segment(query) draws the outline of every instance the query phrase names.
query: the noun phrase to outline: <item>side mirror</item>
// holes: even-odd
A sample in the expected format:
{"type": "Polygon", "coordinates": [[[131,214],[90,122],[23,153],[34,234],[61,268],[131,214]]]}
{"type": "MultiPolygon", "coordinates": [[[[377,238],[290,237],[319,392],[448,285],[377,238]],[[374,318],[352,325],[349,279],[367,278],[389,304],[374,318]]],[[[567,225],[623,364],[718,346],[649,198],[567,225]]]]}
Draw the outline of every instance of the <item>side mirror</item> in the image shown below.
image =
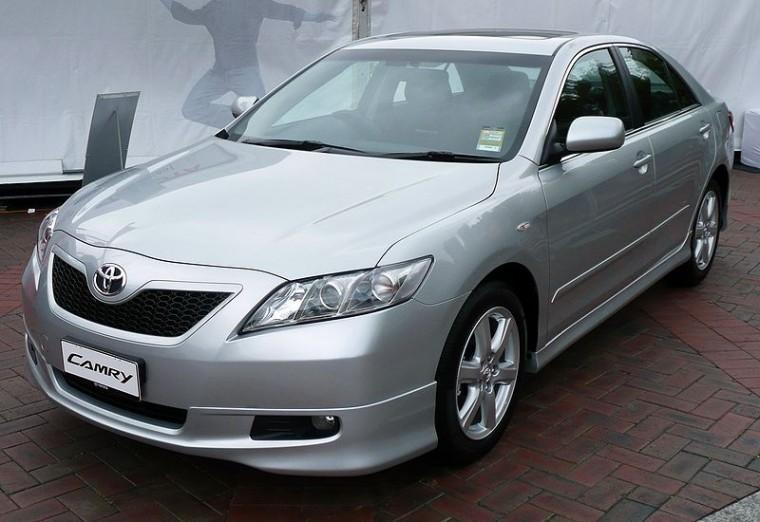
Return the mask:
{"type": "Polygon", "coordinates": [[[574,120],[569,129],[566,141],[566,150],[571,153],[586,153],[608,151],[619,149],[625,143],[625,128],[623,123],[619,118],[595,116],[581,117],[574,120]]]}
{"type": "Polygon", "coordinates": [[[237,118],[244,113],[254,106],[258,102],[258,97],[254,96],[240,96],[232,103],[231,107],[231,111],[234,118],[237,118]]]}

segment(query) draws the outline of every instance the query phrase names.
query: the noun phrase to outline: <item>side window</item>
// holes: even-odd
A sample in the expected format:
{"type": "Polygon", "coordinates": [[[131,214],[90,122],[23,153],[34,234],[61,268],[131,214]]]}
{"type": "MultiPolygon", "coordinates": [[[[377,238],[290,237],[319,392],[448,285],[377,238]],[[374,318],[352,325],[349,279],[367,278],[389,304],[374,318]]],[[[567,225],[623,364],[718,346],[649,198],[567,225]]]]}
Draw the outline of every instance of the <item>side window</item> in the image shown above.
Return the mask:
{"type": "Polygon", "coordinates": [[[682,108],[690,107],[699,103],[693,93],[691,89],[681,77],[673,68],[669,66],[670,77],[678,95],[682,108]]]}
{"type": "Polygon", "coordinates": [[[621,48],[620,51],[630,73],[632,81],[643,115],[644,121],[648,123],[678,111],[696,103],[693,95],[688,87],[679,76],[673,73],[665,61],[650,51],[638,48],[621,48]]]}
{"type": "Polygon", "coordinates": [[[568,131],[572,123],[576,118],[584,116],[606,116],[619,118],[624,122],[626,129],[632,128],[632,120],[627,103],[621,76],[612,59],[609,50],[604,49],[591,52],[581,57],[575,64],[569,74],[561,95],[555,115],[555,120],[557,124],[557,138],[560,143],[565,144],[568,131]]]}

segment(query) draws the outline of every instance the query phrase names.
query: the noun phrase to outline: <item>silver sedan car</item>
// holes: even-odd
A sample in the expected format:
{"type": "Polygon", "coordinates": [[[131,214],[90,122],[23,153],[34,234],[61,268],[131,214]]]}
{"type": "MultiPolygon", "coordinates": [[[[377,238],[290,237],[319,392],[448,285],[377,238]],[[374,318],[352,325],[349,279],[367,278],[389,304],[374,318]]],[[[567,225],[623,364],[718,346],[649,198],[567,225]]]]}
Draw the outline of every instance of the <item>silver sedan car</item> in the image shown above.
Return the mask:
{"type": "Polygon", "coordinates": [[[331,475],[364,474],[385,468],[436,448],[452,461],[468,461],[483,455],[499,440],[514,409],[522,374],[538,371],[569,346],[666,274],[686,285],[698,284],[709,272],[726,217],[733,152],[732,115],[680,65],[660,51],[629,38],[526,31],[473,31],[384,36],[351,43],[310,65],[254,105],[214,137],[144,165],[123,171],[87,186],[42,221],[37,245],[22,278],[30,373],[51,400],[88,421],[125,436],[186,453],[226,459],[274,472],[331,475]]]}

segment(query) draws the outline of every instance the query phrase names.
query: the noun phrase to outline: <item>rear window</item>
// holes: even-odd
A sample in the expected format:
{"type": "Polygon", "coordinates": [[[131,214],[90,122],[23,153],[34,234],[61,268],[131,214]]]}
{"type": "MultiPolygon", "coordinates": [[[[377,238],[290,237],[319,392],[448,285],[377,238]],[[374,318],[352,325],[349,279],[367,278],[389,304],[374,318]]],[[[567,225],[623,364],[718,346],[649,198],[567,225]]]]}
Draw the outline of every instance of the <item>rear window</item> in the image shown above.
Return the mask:
{"type": "Polygon", "coordinates": [[[661,58],[648,50],[637,48],[621,47],[620,51],[628,69],[642,113],[645,122],[649,123],[696,104],[697,102],[692,92],[680,76],[661,58]]]}

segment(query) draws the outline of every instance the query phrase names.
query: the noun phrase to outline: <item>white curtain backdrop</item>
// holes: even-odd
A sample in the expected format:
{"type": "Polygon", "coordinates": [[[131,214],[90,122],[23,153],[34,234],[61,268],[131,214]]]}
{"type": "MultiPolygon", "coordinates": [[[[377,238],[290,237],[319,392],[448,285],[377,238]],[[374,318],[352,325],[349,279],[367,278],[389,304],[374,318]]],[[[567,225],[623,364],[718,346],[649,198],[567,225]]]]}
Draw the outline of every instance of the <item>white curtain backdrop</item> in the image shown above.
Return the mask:
{"type": "Polygon", "coordinates": [[[83,168],[87,136],[97,93],[142,91],[131,140],[130,162],[157,156],[209,135],[220,119],[219,103],[229,103],[235,98],[230,89],[261,84],[267,90],[327,50],[351,39],[351,0],[177,0],[188,9],[171,6],[171,0],[0,0],[0,163],[36,160],[63,160],[64,170],[83,168]],[[226,49],[215,48],[212,33],[223,43],[226,49]]]}
{"type": "Polygon", "coordinates": [[[581,32],[611,33],[635,37],[659,47],[679,60],[714,95],[726,101],[737,118],[736,147],[740,146],[744,112],[749,109],[760,108],[760,0],[458,0],[372,0],[372,34],[417,30],[484,27],[563,29],[581,32]]]}
{"type": "MultiPolygon", "coordinates": [[[[87,135],[97,93],[142,90],[130,147],[130,163],[157,156],[209,135],[225,115],[221,104],[232,102],[234,90],[269,90],[304,64],[351,38],[351,0],[178,0],[180,7],[171,7],[173,0],[0,0],[0,165],[33,160],[62,160],[64,169],[75,170],[83,167],[87,135]],[[247,16],[235,16],[235,9],[247,16]]],[[[742,116],[747,109],[760,107],[760,0],[472,0],[371,0],[373,33],[460,27],[505,27],[558,28],[590,32],[607,32],[635,36],[659,46],[683,62],[714,94],[727,101],[737,117],[737,146],[741,140],[742,116]]]]}

